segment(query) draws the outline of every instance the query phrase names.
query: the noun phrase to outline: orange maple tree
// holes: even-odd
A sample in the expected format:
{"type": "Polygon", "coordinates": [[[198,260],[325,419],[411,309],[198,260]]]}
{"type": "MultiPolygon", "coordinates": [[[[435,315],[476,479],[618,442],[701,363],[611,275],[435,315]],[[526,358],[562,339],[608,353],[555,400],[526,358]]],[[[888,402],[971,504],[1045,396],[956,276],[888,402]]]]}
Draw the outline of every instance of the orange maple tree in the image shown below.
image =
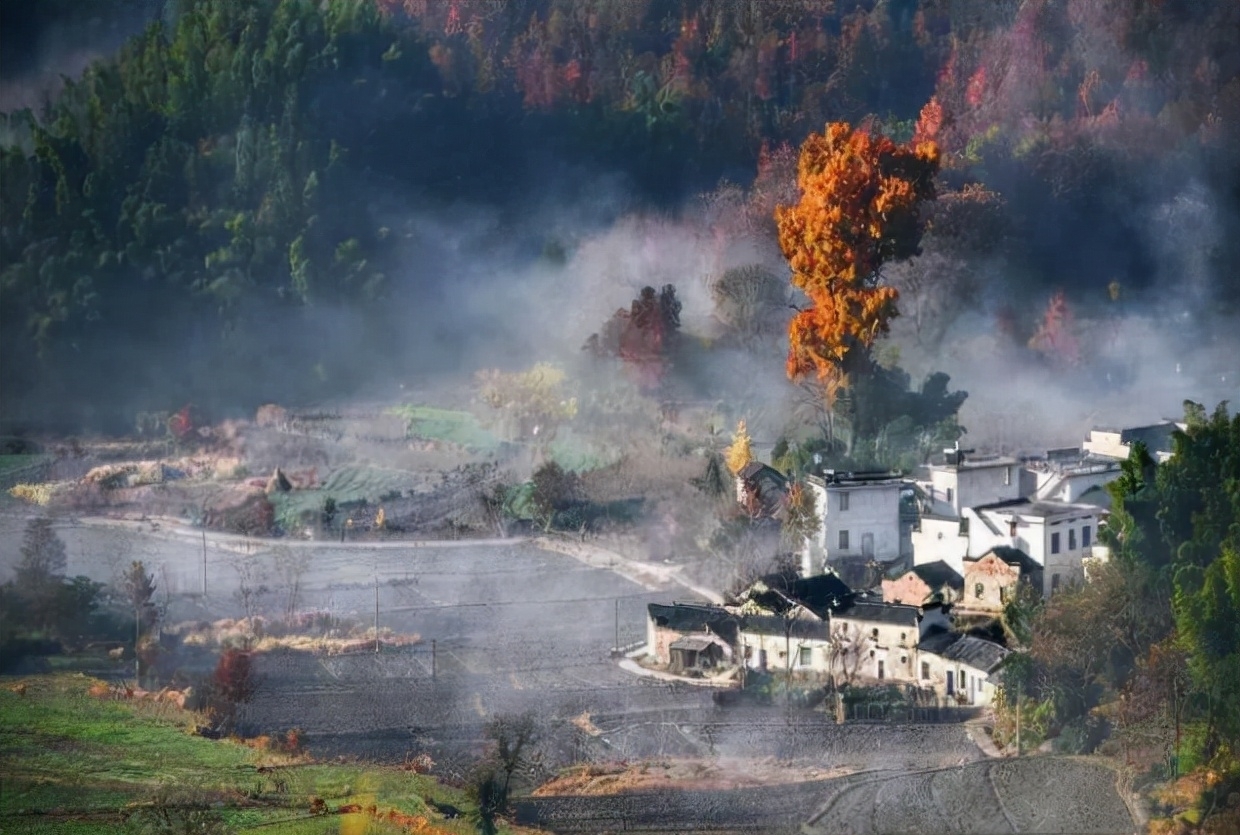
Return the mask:
{"type": "Polygon", "coordinates": [[[898,291],[880,281],[883,263],[916,255],[925,224],[918,207],[935,196],[934,178],[940,166],[939,150],[933,142],[923,142],[912,148],[844,123],[831,123],[822,134],[811,134],[801,146],[797,180],[801,195],[799,203],[775,209],[780,246],[792,270],[792,283],[809,297],[810,305],[796,314],[790,323],[787,374],[794,380],[813,373],[824,385],[830,402],[847,383],[850,375],[869,369],[871,347],[897,314],[898,291]]]}

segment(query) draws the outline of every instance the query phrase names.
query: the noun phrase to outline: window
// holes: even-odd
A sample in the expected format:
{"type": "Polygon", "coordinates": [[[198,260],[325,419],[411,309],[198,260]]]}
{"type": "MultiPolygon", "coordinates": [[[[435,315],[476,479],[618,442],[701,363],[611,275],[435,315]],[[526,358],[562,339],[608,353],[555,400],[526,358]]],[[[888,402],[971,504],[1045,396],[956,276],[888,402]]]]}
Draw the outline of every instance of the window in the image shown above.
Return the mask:
{"type": "Polygon", "coordinates": [[[905,666],[908,662],[908,658],[906,655],[902,655],[901,658],[900,663],[905,666]]]}
{"type": "Polygon", "coordinates": [[[1072,551],[1076,550],[1076,529],[1071,527],[1068,531],[1068,550],[1072,551]]]}
{"type": "Polygon", "coordinates": [[[881,680],[885,678],[885,665],[883,660],[878,660],[877,665],[877,678],[881,680]]]}
{"type": "Polygon", "coordinates": [[[1009,521],[1009,535],[1011,539],[1017,537],[1018,521],[1014,518],[1009,521]]]}
{"type": "Polygon", "coordinates": [[[1005,586],[999,589],[1000,603],[1008,603],[1010,596],[1010,588],[1005,586]]]}
{"type": "Polygon", "coordinates": [[[1010,466],[1004,468],[1004,478],[1003,482],[1004,486],[1010,486],[1012,473],[1012,469],[1010,466]]]}
{"type": "Polygon", "coordinates": [[[1052,534],[1051,539],[1051,553],[1056,554],[1060,553],[1060,534],[1057,532],[1052,534]]]}
{"type": "Polygon", "coordinates": [[[839,495],[839,511],[849,511],[849,503],[850,495],[846,492],[841,492],[839,495]]]}
{"type": "Polygon", "coordinates": [[[968,679],[966,674],[963,670],[959,670],[959,683],[961,691],[967,691],[968,687],[968,679]]]}
{"type": "Polygon", "coordinates": [[[903,632],[900,635],[900,641],[902,645],[906,640],[907,634],[907,633],[903,632]]]}
{"type": "Polygon", "coordinates": [[[1082,528],[1081,540],[1082,540],[1082,548],[1089,548],[1091,545],[1091,526],[1087,525],[1082,528]]]}
{"type": "Polygon", "coordinates": [[[876,654],[875,650],[871,650],[870,653],[869,652],[871,658],[874,658],[876,654]]]}
{"type": "Polygon", "coordinates": [[[974,590],[975,598],[980,599],[984,597],[985,589],[984,584],[980,582],[975,584],[974,590]]]}
{"type": "Polygon", "coordinates": [[[928,662],[921,662],[921,680],[930,680],[930,666],[928,662]]]}
{"type": "Polygon", "coordinates": [[[1051,586],[1052,592],[1058,590],[1060,583],[1060,576],[1057,572],[1052,575],[1052,581],[1051,586]]]}
{"type": "Polygon", "coordinates": [[[946,490],[946,501],[950,503],[953,502],[953,489],[949,487],[946,490]]]}
{"type": "Polygon", "coordinates": [[[800,666],[810,666],[811,662],[811,647],[804,646],[799,648],[799,655],[798,662],[800,666]]]}
{"type": "Polygon", "coordinates": [[[845,551],[849,549],[849,533],[846,529],[839,532],[839,549],[845,551]]]}
{"type": "MultiPolygon", "coordinates": [[[[959,525],[959,534],[962,536],[968,536],[969,532],[969,517],[961,517],[959,525]]],[[[940,532],[940,538],[942,538],[942,534],[940,532]]]]}
{"type": "Polygon", "coordinates": [[[879,637],[879,628],[872,628],[872,637],[876,642],[879,637]]]}

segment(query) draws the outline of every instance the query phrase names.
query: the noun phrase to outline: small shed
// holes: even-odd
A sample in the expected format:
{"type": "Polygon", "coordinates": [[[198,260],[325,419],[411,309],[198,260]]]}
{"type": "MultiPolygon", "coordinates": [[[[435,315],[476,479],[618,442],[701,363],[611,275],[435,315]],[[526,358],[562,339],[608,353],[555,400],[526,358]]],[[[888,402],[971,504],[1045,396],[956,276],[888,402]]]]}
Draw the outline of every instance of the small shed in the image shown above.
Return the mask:
{"type": "Polygon", "coordinates": [[[685,636],[674,641],[669,645],[670,659],[669,669],[673,671],[700,671],[716,669],[724,665],[730,651],[717,636],[706,634],[685,636]]]}

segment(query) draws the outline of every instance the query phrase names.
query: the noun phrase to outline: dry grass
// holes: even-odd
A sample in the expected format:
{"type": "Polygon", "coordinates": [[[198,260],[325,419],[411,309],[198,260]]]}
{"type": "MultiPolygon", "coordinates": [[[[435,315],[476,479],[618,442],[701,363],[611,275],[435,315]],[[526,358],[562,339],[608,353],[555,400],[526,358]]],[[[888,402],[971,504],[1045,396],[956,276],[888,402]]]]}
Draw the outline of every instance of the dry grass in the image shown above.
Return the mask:
{"type": "Polygon", "coordinates": [[[785,785],[844,776],[855,770],[847,768],[825,769],[821,767],[778,761],[772,758],[750,759],[741,760],[719,759],[674,759],[655,762],[591,764],[573,768],[537,788],[532,794],[536,796],[601,796],[669,789],[702,791],[785,785]]]}

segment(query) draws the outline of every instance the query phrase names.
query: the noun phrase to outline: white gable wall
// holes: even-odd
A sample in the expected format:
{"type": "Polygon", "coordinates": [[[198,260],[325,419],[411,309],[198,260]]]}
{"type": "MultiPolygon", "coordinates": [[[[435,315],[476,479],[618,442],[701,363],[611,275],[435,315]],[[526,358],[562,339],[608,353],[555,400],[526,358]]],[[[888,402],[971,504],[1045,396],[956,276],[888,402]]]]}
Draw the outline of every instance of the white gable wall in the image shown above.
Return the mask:
{"type": "MultiPolygon", "coordinates": [[[[810,550],[816,550],[818,559],[830,560],[843,557],[868,556],[881,561],[896,560],[900,555],[900,527],[899,512],[901,484],[896,480],[873,483],[826,483],[811,477],[807,482],[814,497],[815,507],[822,524],[810,550]]],[[[811,565],[812,573],[821,573],[822,565],[811,565]]]]}

